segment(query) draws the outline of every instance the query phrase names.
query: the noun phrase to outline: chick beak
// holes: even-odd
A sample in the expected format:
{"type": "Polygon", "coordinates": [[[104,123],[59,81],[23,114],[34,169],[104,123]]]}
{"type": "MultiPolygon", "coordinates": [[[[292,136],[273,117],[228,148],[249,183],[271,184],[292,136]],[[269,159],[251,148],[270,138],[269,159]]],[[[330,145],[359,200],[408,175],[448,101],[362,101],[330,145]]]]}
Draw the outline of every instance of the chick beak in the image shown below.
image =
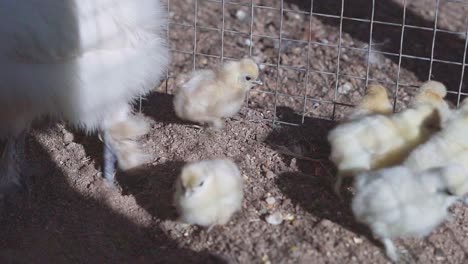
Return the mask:
{"type": "Polygon", "coordinates": [[[259,85],[263,85],[263,82],[259,79],[256,80],[251,82],[254,84],[259,85]]]}

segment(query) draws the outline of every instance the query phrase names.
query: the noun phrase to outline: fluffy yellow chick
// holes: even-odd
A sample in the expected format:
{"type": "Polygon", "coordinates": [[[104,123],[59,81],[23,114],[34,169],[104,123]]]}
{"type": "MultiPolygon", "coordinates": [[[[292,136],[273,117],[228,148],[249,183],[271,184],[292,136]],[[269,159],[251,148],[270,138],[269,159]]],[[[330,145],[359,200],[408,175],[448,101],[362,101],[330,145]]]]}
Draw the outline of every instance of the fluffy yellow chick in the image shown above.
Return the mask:
{"type": "Polygon", "coordinates": [[[357,220],[368,225],[376,236],[382,241],[389,259],[396,262],[400,257],[391,239],[408,236],[426,236],[436,227],[444,221],[448,214],[447,210],[453,203],[457,201],[462,193],[468,190],[468,171],[460,165],[447,165],[449,166],[434,168],[418,172],[413,171],[407,167],[401,166],[383,169],[378,171],[360,173],[356,178],[355,185],[356,194],[352,202],[352,210],[357,220]]]}
{"type": "Polygon", "coordinates": [[[330,160],[337,166],[338,174],[335,190],[338,194],[343,176],[352,176],[359,172],[396,165],[404,160],[412,149],[429,138],[440,126],[441,121],[448,112],[448,104],[443,99],[447,93],[444,85],[431,81],[424,84],[410,107],[399,113],[388,115],[381,114],[386,112],[388,99],[385,89],[379,88],[372,89],[370,94],[364,98],[363,103],[358,107],[358,111],[362,112],[367,109],[369,114],[353,118],[339,125],[329,133],[328,140],[331,145],[331,151],[330,160]],[[385,106],[379,109],[377,105],[385,106]]]}
{"type": "Polygon", "coordinates": [[[213,160],[206,160],[187,164],[183,169],[176,183],[176,191],[174,197],[174,202],[180,215],[180,220],[190,224],[194,224],[206,227],[211,227],[218,224],[222,225],[226,224],[234,213],[241,209],[243,194],[243,182],[240,171],[233,161],[226,159],[217,159],[213,160]]]}
{"type": "Polygon", "coordinates": [[[212,127],[219,129],[224,126],[223,118],[230,117],[236,114],[240,109],[245,99],[247,92],[254,86],[263,83],[258,79],[259,73],[257,64],[251,59],[246,58],[239,61],[233,61],[225,63],[221,68],[215,71],[209,70],[194,71],[189,81],[180,87],[176,94],[173,102],[175,111],[178,117],[182,119],[199,123],[206,124],[212,127]]]}
{"type": "Polygon", "coordinates": [[[368,87],[365,95],[359,105],[358,104],[349,117],[348,115],[348,120],[360,118],[367,115],[378,114],[382,114],[384,115],[391,114],[393,109],[386,90],[384,86],[378,85],[372,85],[368,87]]]}

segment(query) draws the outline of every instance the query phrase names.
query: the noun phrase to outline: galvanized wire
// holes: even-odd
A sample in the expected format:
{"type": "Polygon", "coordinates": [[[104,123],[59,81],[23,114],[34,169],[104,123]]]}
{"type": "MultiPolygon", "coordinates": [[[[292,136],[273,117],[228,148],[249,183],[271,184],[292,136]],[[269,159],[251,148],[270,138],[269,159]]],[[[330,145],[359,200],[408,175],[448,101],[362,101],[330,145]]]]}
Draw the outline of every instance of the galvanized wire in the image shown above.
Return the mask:
{"type": "MultiPolygon", "coordinates": [[[[350,0],[342,0],[339,14],[335,15],[318,12],[314,12],[314,0],[310,0],[310,10],[294,10],[286,8],[283,0],[281,0],[278,6],[274,7],[255,4],[254,0],[244,1],[240,3],[223,0],[204,0],[202,1],[221,5],[222,27],[214,27],[199,25],[198,18],[203,12],[199,5],[199,0],[194,0],[194,18],[192,23],[180,23],[180,21],[170,21],[167,30],[167,36],[172,25],[182,27],[193,31],[193,47],[191,51],[184,51],[171,47],[171,52],[192,55],[193,70],[197,68],[197,56],[218,59],[222,62],[226,60],[240,59],[226,56],[225,51],[225,34],[239,34],[247,37],[249,46],[247,55],[252,56],[254,38],[259,38],[278,41],[278,51],[276,55],[277,63],[259,63],[263,66],[275,68],[277,75],[275,79],[276,85],[273,91],[261,90],[266,94],[270,94],[274,99],[273,109],[268,109],[273,113],[273,117],[265,120],[277,123],[284,123],[292,125],[303,125],[307,116],[307,103],[312,102],[333,106],[330,117],[319,117],[326,119],[335,119],[337,106],[351,107],[358,102],[347,103],[339,102],[338,97],[338,89],[342,78],[349,78],[363,81],[366,87],[371,82],[376,82],[395,87],[393,101],[395,110],[398,95],[402,87],[418,87],[413,83],[402,83],[401,72],[403,58],[429,63],[429,74],[428,79],[432,79],[433,67],[434,63],[442,63],[448,65],[453,65],[461,67],[459,87],[457,91],[448,91],[448,93],[457,95],[457,105],[461,100],[462,96],[468,96],[462,89],[467,65],[468,33],[468,19],[466,25],[466,29],[462,32],[438,28],[438,22],[441,0],[430,0],[435,2],[433,27],[411,25],[407,23],[407,0],[403,1],[401,22],[394,22],[382,21],[375,18],[376,0],[371,0],[372,10],[370,19],[346,16],[344,10],[345,2],[350,0]],[[283,35],[283,17],[286,12],[300,14],[309,16],[309,33],[313,33],[312,28],[313,18],[331,18],[339,20],[339,34],[338,43],[332,44],[313,40],[310,36],[305,40],[290,39],[283,35]],[[435,50],[438,33],[457,35],[465,38],[464,43],[465,47],[462,60],[443,59],[435,57],[435,50]],[[429,57],[418,56],[404,53],[405,35],[408,29],[414,29],[432,32],[432,42],[430,48],[431,53],[429,57]],[[376,32],[376,25],[391,26],[401,28],[401,33],[399,41],[400,46],[398,52],[383,51],[373,48],[373,36],[376,32]],[[343,41],[343,25],[355,21],[369,23],[369,42],[365,48],[346,46],[343,41]],[[394,58],[398,65],[397,73],[395,80],[382,80],[370,77],[370,59],[373,54],[394,58]],[[310,64],[310,55],[313,44],[337,49],[336,67],[334,71],[311,69],[310,64]],[[277,36],[269,36],[265,34],[254,33],[254,26],[257,10],[268,10],[275,11],[281,14],[279,31],[277,36]],[[249,8],[250,22],[248,33],[225,28],[226,5],[244,7],[249,8]],[[279,95],[303,102],[300,124],[277,119],[278,99],[279,95]],[[335,82],[333,99],[328,99],[315,96],[309,96],[309,86],[310,74],[320,74],[326,76],[333,76],[335,82]],[[341,58],[348,51],[366,52],[367,56],[365,76],[357,76],[343,72],[340,63],[341,58]],[[285,65],[281,63],[283,41],[300,44],[307,45],[307,65],[303,66],[293,65],[285,65]],[[282,92],[280,88],[282,70],[293,70],[305,74],[304,91],[299,95],[293,95],[282,92]],[[198,37],[197,30],[217,31],[221,36],[220,55],[205,54],[199,51],[197,45],[198,37]]],[[[445,0],[444,3],[458,4],[463,6],[468,4],[468,0],[445,0]]],[[[168,10],[169,12],[171,0],[167,0],[168,10]]],[[[168,71],[166,80],[177,76],[170,76],[168,71]]],[[[166,93],[168,90],[167,81],[166,82],[166,93]]],[[[248,95],[247,100],[247,106],[250,98],[248,95]]]]}

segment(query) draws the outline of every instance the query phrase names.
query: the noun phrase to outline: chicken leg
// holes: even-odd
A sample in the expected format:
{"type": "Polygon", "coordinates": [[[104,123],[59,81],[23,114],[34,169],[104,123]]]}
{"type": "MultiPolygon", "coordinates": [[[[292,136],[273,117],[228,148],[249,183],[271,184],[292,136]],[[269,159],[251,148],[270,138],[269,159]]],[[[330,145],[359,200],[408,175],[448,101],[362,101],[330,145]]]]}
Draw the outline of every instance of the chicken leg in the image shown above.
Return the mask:
{"type": "Polygon", "coordinates": [[[103,175],[105,179],[110,186],[114,186],[115,182],[116,167],[117,161],[117,155],[115,151],[110,142],[109,133],[105,132],[104,131],[102,139],[103,143],[103,175]]]}
{"type": "Polygon", "coordinates": [[[7,138],[6,144],[0,159],[0,200],[4,196],[15,192],[27,189],[27,185],[28,181],[27,176],[24,171],[26,162],[25,161],[25,140],[26,132],[22,131],[19,135],[10,137],[7,138]]]}

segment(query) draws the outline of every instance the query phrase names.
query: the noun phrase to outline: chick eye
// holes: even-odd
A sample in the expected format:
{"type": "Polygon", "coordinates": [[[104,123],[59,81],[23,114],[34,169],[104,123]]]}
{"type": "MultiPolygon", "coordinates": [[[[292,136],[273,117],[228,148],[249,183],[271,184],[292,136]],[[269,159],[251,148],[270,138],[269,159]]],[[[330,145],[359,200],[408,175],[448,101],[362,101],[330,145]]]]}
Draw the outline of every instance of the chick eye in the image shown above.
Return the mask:
{"type": "Polygon", "coordinates": [[[203,181],[199,183],[198,187],[200,187],[204,185],[204,181],[203,181]]]}
{"type": "Polygon", "coordinates": [[[252,78],[253,77],[247,76],[245,78],[246,81],[250,81],[252,78]]]}

